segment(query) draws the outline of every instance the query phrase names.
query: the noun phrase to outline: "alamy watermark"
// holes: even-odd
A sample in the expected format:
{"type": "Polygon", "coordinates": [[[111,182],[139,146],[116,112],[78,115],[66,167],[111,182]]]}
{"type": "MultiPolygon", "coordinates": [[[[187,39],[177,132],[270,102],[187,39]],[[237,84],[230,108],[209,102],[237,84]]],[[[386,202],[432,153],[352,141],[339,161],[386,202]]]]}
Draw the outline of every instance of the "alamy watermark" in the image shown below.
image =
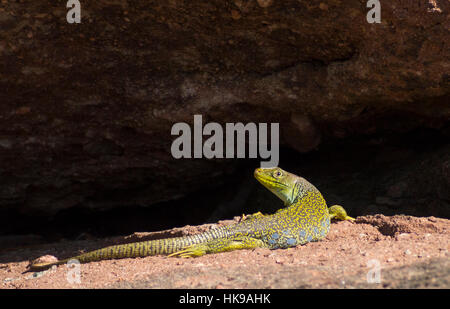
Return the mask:
{"type": "Polygon", "coordinates": [[[184,158],[205,158],[209,159],[216,158],[246,158],[246,145],[248,144],[248,158],[257,158],[259,153],[260,158],[270,160],[261,162],[261,167],[266,168],[278,166],[279,156],[279,123],[270,123],[270,150],[268,140],[268,123],[256,123],[225,123],[225,131],[221,124],[213,122],[203,125],[202,115],[194,115],[193,135],[191,128],[187,123],[181,122],[173,125],[171,131],[171,135],[179,135],[172,143],[171,150],[172,156],[177,159],[184,158]],[[209,136],[203,143],[203,136],[209,136]],[[245,142],[248,134],[248,143],[245,142]]]}
{"type": "Polygon", "coordinates": [[[81,282],[81,273],[80,269],[81,269],[80,265],[80,261],[77,259],[71,259],[65,264],[68,269],[66,276],[67,281],[71,284],[80,284],[81,282]]]}
{"type": "Polygon", "coordinates": [[[366,19],[368,23],[381,23],[381,5],[379,1],[380,0],[368,0],[366,6],[368,7],[366,8],[371,8],[368,12],[366,16],[366,19]]]}
{"type": "MultiPolygon", "coordinates": [[[[67,22],[71,24],[76,23],[81,23],[81,4],[79,0],[67,0],[66,7],[70,9],[67,13],[66,18],[67,22]]],[[[379,0],[368,0],[365,7],[370,8],[366,16],[367,23],[381,23],[381,5],[379,0]]],[[[435,3],[434,1],[430,1],[430,3],[435,3]]]]}
{"type": "Polygon", "coordinates": [[[81,4],[79,0],[68,0],[66,4],[66,7],[71,9],[67,12],[66,17],[66,19],[68,23],[72,24],[73,23],[81,23],[81,4]]]}
{"type": "Polygon", "coordinates": [[[367,282],[368,283],[381,283],[381,264],[379,260],[375,259],[372,259],[367,262],[367,267],[371,269],[367,272],[366,278],[367,282]]]}

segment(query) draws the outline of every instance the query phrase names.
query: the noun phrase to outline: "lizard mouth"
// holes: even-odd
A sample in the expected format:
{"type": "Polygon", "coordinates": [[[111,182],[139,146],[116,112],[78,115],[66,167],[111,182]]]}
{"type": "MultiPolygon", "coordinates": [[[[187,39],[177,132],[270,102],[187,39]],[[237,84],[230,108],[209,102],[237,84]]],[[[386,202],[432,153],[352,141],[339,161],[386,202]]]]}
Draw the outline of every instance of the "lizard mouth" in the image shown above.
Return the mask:
{"type": "Polygon", "coordinates": [[[271,177],[271,173],[266,173],[262,168],[255,169],[254,176],[261,184],[270,189],[279,188],[286,188],[289,186],[288,185],[280,181],[279,181],[272,176],[271,177]]]}

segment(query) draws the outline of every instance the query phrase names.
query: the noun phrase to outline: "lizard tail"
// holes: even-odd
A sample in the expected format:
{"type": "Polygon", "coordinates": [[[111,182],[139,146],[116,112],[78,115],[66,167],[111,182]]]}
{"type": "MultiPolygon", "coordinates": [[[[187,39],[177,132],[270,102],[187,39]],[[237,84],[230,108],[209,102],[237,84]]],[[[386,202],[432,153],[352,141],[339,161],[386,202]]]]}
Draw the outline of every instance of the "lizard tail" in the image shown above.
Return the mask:
{"type": "Polygon", "coordinates": [[[111,246],[92,251],[73,257],[66,259],[48,263],[42,263],[37,260],[30,263],[29,268],[30,271],[36,271],[46,269],[56,265],[64,264],[71,260],[77,260],[81,263],[113,259],[132,258],[156,255],[170,255],[186,248],[191,245],[207,242],[223,235],[223,231],[220,229],[216,229],[200,234],[183,237],[170,238],[124,244],[111,246]]]}
{"type": "Polygon", "coordinates": [[[44,270],[50,268],[55,265],[59,265],[67,263],[70,259],[67,259],[58,261],[54,262],[42,263],[32,261],[28,267],[27,271],[39,271],[44,270]]]}

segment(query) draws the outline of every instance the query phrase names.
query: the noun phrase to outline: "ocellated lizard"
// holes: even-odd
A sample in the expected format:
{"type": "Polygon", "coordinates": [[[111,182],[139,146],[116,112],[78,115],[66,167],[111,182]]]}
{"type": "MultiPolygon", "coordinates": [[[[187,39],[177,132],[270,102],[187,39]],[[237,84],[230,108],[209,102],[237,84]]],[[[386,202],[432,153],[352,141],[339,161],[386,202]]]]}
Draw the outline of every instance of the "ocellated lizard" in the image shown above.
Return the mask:
{"type": "Polygon", "coordinates": [[[254,173],[256,179],[285,203],[285,207],[270,215],[265,215],[258,213],[248,216],[239,223],[210,230],[201,234],[172,238],[131,243],[111,246],[96,250],[70,258],[51,263],[44,263],[32,262],[29,269],[34,271],[65,263],[72,259],[76,259],[81,263],[110,259],[141,257],[153,255],[165,255],[181,257],[195,257],[210,253],[216,253],[240,249],[248,249],[260,247],[273,249],[286,248],[324,239],[330,228],[330,218],[353,221],[341,206],[337,205],[328,208],[324,199],[318,189],[303,178],[287,172],[279,168],[257,168],[254,173]]]}

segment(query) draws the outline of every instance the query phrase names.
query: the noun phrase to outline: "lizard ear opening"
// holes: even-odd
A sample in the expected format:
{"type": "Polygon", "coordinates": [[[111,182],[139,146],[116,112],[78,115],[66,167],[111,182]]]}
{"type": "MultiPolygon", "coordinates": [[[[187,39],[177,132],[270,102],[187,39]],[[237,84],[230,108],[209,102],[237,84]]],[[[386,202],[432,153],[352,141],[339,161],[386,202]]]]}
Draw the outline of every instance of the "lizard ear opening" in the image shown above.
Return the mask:
{"type": "Polygon", "coordinates": [[[303,188],[301,183],[297,180],[296,179],[292,186],[290,194],[288,196],[288,204],[292,204],[295,203],[300,197],[301,199],[304,194],[304,191],[301,189],[303,188]]]}

